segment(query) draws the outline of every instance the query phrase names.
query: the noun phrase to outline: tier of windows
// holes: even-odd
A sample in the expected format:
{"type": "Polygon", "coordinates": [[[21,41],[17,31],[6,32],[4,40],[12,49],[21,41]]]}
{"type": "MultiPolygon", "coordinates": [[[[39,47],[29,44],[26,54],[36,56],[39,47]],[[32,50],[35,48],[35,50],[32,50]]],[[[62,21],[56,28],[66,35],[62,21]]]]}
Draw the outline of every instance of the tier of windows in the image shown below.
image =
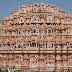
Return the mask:
{"type": "Polygon", "coordinates": [[[64,19],[62,19],[54,17],[54,18],[50,16],[47,17],[46,20],[43,18],[38,19],[36,16],[32,16],[34,17],[31,17],[31,19],[25,19],[22,17],[21,17],[17,20],[14,21],[16,22],[11,21],[10,24],[11,25],[21,25],[22,26],[25,22],[28,26],[29,24],[29,23],[33,24],[40,23],[38,24],[46,22],[47,25],[49,25],[47,23],[51,23],[55,24],[58,23],[59,24],[64,23],[64,19]]]}
{"type": "Polygon", "coordinates": [[[33,41],[29,41],[25,42],[24,40],[24,42],[20,41],[22,42],[18,41],[10,42],[9,40],[8,42],[2,41],[0,43],[0,48],[9,48],[7,47],[12,48],[56,48],[57,49],[58,47],[58,50],[62,48],[62,49],[66,47],[64,46],[68,47],[65,49],[69,49],[72,48],[72,42],[58,43],[57,41],[56,43],[51,41],[45,42],[47,41],[40,42],[42,41],[38,41],[32,40],[33,41]]]}
{"type": "Polygon", "coordinates": [[[72,28],[71,27],[65,28],[55,28],[49,27],[44,30],[39,29],[35,27],[32,28],[27,30],[26,30],[22,28],[15,29],[15,28],[4,29],[0,29],[0,36],[9,36],[7,35],[11,36],[9,35],[13,36],[17,35],[15,36],[19,35],[26,36],[29,35],[27,36],[36,35],[40,35],[38,34],[43,35],[54,35],[52,34],[59,35],[72,35],[72,28]]]}
{"type": "Polygon", "coordinates": [[[25,19],[22,17],[21,17],[17,20],[14,21],[16,22],[12,21],[11,20],[10,25],[21,25],[21,26],[26,23],[28,26],[31,22],[31,24],[38,24],[42,25],[39,23],[43,23],[41,24],[46,23],[48,25],[55,25],[66,24],[64,23],[68,24],[72,24],[72,18],[67,18],[67,21],[66,19],[57,17],[47,16],[45,20],[43,17],[39,18],[35,16],[34,16],[29,19],[25,19]]]}
{"type": "MultiPolygon", "coordinates": [[[[26,19],[23,17],[21,17],[12,21],[8,21],[10,22],[6,24],[13,26],[16,25],[17,26],[18,25],[23,26],[24,24],[28,25],[32,24],[33,25],[40,24],[40,25],[44,24],[49,25],[55,25],[68,24],[72,24],[72,18],[68,18],[66,19],[57,17],[47,16],[46,19],[42,17],[39,18],[35,16],[32,17],[27,19],[26,17],[26,19]]],[[[2,25],[6,25],[4,20],[1,24],[2,25]]]]}
{"type": "MultiPolygon", "coordinates": [[[[21,54],[14,54],[12,55],[12,54],[0,54],[0,61],[5,61],[6,60],[7,62],[11,60],[14,62],[15,59],[15,63],[18,63],[20,62],[23,61],[23,63],[26,61],[26,64],[29,63],[29,66],[31,64],[31,65],[35,63],[35,64],[42,63],[42,64],[39,64],[41,65],[44,63],[47,67],[48,65],[51,66],[53,64],[54,65],[56,62],[57,66],[61,66],[62,63],[62,66],[72,66],[72,55],[68,55],[67,56],[64,54],[62,56],[61,55],[58,55],[58,54],[55,56],[56,55],[48,54],[48,55],[43,55],[43,54],[38,55],[38,54],[23,54],[22,56],[21,54]],[[43,61],[41,62],[41,61],[43,61]],[[42,63],[42,62],[44,62],[42,63]],[[56,57],[56,58],[55,58],[56,57]]],[[[1,63],[0,64],[1,64],[1,63]]]]}

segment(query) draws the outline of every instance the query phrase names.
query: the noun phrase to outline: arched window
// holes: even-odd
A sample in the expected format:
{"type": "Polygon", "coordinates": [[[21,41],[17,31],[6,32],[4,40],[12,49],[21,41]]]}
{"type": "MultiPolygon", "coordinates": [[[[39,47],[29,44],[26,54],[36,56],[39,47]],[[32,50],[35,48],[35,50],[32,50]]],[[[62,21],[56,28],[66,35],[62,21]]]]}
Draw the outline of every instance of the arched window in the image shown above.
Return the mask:
{"type": "Polygon", "coordinates": [[[47,43],[47,48],[53,48],[54,47],[53,42],[49,41],[47,43]]]}
{"type": "Polygon", "coordinates": [[[0,62],[2,58],[2,54],[0,54],[0,62]]]}
{"type": "Polygon", "coordinates": [[[36,29],[32,29],[31,33],[36,33],[36,29]]]}
{"type": "Polygon", "coordinates": [[[17,29],[17,35],[23,35],[23,30],[24,29],[21,28],[17,29]]]}
{"type": "Polygon", "coordinates": [[[67,24],[72,24],[72,18],[68,17],[67,20],[67,24]]]}
{"type": "Polygon", "coordinates": [[[68,62],[71,67],[72,65],[72,55],[69,55],[68,58],[68,62]]]}
{"type": "Polygon", "coordinates": [[[30,58],[30,63],[31,67],[37,67],[38,63],[38,55],[31,55],[29,56],[30,58]]]}
{"type": "Polygon", "coordinates": [[[33,12],[38,12],[38,7],[35,5],[32,9],[33,12]]]}
{"type": "Polygon", "coordinates": [[[72,35],[72,28],[70,27],[68,27],[67,30],[67,35],[72,35]]]}
{"type": "Polygon", "coordinates": [[[72,40],[70,43],[70,48],[72,48],[72,40]]]}
{"type": "Polygon", "coordinates": [[[31,44],[29,45],[32,47],[36,47],[37,44],[35,40],[32,40],[31,44]]]}
{"type": "Polygon", "coordinates": [[[67,66],[67,56],[66,55],[62,55],[62,59],[63,63],[62,62],[63,66],[67,66]]]}
{"type": "Polygon", "coordinates": [[[30,19],[26,19],[26,24],[29,25],[30,21],[30,19]]]}
{"type": "Polygon", "coordinates": [[[56,23],[60,23],[60,19],[58,17],[54,17],[55,24],[56,23]]]}
{"type": "Polygon", "coordinates": [[[44,22],[44,18],[40,18],[40,23],[43,23],[44,22]]]}
{"type": "Polygon", "coordinates": [[[24,23],[24,18],[22,17],[19,18],[19,22],[22,26],[24,23]]]}
{"type": "Polygon", "coordinates": [[[18,41],[16,41],[15,46],[15,48],[22,48],[22,46],[20,42],[18,41]]]}
{"type": "Polygon", "coordinates": [[[31,23],[37,23],[38,22],[38,18],[36,16],[32,16],[34,17],[31,17],[31,23]]]}
{"type": "Polygon", "coordinates": [[[47,34],[51,34],[52,32],[52,28],[47,28],[46,32],[47,34]]]}
{"type": "Polygon", "coordinates": [[[31,35],[38,35],[38,33],[39,33],[37,28],[35,27],[36,28],[32,28],[31,31],[31,35]]]}
{"type": "Polygon", "coordinates": [[[64,18],[61,18],[60,21],[63,25],[65,21],[64,18]]]}
{"type": "Polygon", "coordinates": [[[47,16],[46,20],[46,24],[49,25],[52,23],[53,23],[53,17],[51,16],[47,16]]]}

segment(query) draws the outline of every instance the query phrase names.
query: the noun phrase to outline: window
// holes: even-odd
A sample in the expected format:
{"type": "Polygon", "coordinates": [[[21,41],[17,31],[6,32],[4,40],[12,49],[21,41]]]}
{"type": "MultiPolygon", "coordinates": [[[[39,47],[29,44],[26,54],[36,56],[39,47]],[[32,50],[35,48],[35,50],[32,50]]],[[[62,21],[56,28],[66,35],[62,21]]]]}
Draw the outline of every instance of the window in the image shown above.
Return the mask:
{"type": "Polygon", "coordinates": [[[54,46],[52,42],[48,41],[47,44],[47,48],[53,48],[54,46]]]}
{"type": "Polygon", "coordinates": [[[60,22],[64,24],[64,18],[62,18],[61,17],[60,22]]]}
{"type": "Polygon", "coordinates": [[[36,28],[32,28],[31,30],[31,34],[34,35],[36,35],[38,32],[36,28]]]}
{"type": "Polygon", "coordinates": [[[67,24],[72,24],[72,18],[67,18],[67,24]]]}
{"type": "Polygon", "coordinates": [[[67,35],[72,35],[72,31],[71,27],[68,27],[67,30],[67,35]]]}
{"type": "Polygon", "coordinates": [[[52,23],[52,19],[54,19],[50,16],[48,16],[46,20],[47,23],[52,23]]]}
{"type": "Polygon", "coordinates": [[[72,42],[70,42],[70,48],[72,48],[72,42]]]}
{"type": "Polygon", "coordinates": [[[48,16],[46,19],[46,24],[49,25],[52,23],[53,23],[53,17],[52,16],[48,16]]]}
{"type": "Polygon", "coordinates": [[[30,30],[25,30],[25,35],[29,36],[30,34],[30,30]]]}
{"type": "Polygon", "coordinates": [[[50,6],[49,4],[46,8],[47,12],[51,12],[50,13],[54,12],[54,9],[50,7],[50,6]]]}
{"type": "Polygon", "coordinates": [[[36,29],[32,29],[31,33],[36,33],[36,29]]]}
{"type": "Polygon", "coordinates": [[[24,42],[26,41],[22,42],[22,47],[25,48],[26,48],[26,43],[24,42]]]}
{"type": "Polygon", "coordinates": [[[0,48],[2,45],[0,41],[0,43],[0,48]]]}
{"type": "Polygon", "coordinates": [[[10,25],[14,25],[14,22],[12,21],[9,22],[10,25]]]}
{"type": "Polygon", "coordinates": [[[63,66],[67,66],[67,56],[66,55],[62,55],[63,66]]]}
{"type": "Polygon", "coordinates": [[[24,23],[24,18],[22,17],[19,18],[19,22],[21,25],[21,27],[24,23]]]}
{"type": "Polygon", "coordinates": [[[47,29],[46,33],[49,34],[53,33],[52,32],[52,28],[47,28],[47,29]]]}
{"type": "Polygon", "coordinates": [[[29,19],[26,19],[26,24],[29,25],[30,21],[29,19]]]}
{"type": "Polygon", "coordinates": [[[35,40],[32,40],[31,44],[29,45],[32,47],[36,47],[36,45],[37,45],[35,40]]]}
{"type": "Polygon", "coordinates": [[[60,23],[60,19],[57,17],[54,18],[55,23],[60,23]]]}
{"type": "Polygon", "coordinates": [[[21,29],[20,27],[17,31],[17,35],[21,35],[23,31],[22,27],[21,29]]]}
{"type": "Polygon", "coordinates": [[[44,19],[42,18],[40,18],[40,23],[43,23],[44,21],[44,19]]]}
{"type": "Polygon", "coordinates": [[[15,45],[16,43],[15,48],[22,48],[22,46],[20,42],[18,41],[16,41],[15,45]]]}
{"type": "Polygon", "coordinates": [[[36,16],[32,16],[34,17],[31,17],[31,23],[37,23],[38,22],[38,18],[36,16]]]}
{"type": "Polygon", "coordinates": [[[42,25],[44,23],[44,19],[42,18],[40,18],[39,24],[42,25]]]}
{"type": "Polygon", "coordinates": [[[68,57],[68,61],[69,65],[72,65],[72,55],[69,55],[68,57]]]}
{"type": "Polygon", "coordinates": [[[35,5],[32,9],[33,12],[38,12],[38,7],[36,6],[35,5]]]}
{"type": "Polygon", "coordinates": [[[20,58],[21,60],[21,56],[20,55],[16,55],[15,58],[19,60],[20,58]]]}

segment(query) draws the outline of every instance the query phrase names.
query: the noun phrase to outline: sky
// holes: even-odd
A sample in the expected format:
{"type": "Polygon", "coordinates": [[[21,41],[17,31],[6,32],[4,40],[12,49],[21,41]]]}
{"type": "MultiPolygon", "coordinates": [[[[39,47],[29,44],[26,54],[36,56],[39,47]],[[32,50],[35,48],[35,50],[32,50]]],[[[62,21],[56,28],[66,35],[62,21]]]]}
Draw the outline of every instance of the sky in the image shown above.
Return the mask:
{"type": "Polygon", "coordinates": [[[42,3],[49,3],[58,7],[62,9],[67,13],[72,14],[72,0],[0,0],[0,19],[2,19],[4,17],[9,15],[11,11],[23,4],[30,3],[39,3],[37,2],[42,3]]]}

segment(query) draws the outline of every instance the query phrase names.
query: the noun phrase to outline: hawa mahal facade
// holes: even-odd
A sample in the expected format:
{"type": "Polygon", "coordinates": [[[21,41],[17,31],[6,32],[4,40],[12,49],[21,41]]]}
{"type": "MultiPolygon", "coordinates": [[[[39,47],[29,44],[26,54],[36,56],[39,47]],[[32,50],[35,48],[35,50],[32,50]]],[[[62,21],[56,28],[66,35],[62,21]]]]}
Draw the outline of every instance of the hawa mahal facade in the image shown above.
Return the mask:
{"type": "Polygon", "coordinates": [[[7,66],[12,67],[14,66],[16,70],[22,70],[24,72],[37,71],[42,72],[40,71],[49,72],[72,72],[72,15],[66,13],[62,10],[58,8],[57,7],[50,4],[44,3],[32,3],[34,4],[29,4],[23,5],[19,7],[12,11],[10,15],[6,17],[1,20],[0,21],[0,68],[5,69],[7,66]]]}

